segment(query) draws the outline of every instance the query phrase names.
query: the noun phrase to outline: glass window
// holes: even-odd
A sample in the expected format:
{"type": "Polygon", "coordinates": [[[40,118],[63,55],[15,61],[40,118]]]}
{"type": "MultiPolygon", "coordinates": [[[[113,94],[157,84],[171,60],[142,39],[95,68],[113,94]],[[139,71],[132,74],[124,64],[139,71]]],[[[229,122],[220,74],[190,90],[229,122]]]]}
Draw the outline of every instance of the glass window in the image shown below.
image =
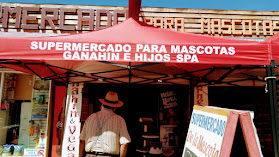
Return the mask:
{"type": "Polygon", "coordinates": [[[1,72],[1,99],[0,122],[0,154],[3,156],[7,156],[11,155],[18,156],[45,156],[46,152],[47,130],[47,122],[49,102],[49,81],[43,81],[31,75],[20,73],[1,72]]]}

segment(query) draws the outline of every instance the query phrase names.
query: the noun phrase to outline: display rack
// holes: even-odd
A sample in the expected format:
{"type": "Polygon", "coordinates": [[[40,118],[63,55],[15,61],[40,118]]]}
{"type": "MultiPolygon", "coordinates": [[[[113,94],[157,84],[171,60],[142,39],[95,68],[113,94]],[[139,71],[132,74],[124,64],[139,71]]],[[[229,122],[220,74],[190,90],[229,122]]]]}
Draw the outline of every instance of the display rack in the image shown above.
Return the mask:
{"type": "MultiPolygon", "coordinates": [[[[139,149],[136,149],[137,152],[142,153],[142,156],[161,156],[161,154],[162,153],[154,152],[155,149],[153,149],[151,143],[160,143],[160,136],[156,134],[152,128],[152,124],[153,120],[152,118],[141,117],[139,120],[143,125],[143,132],[142,136],[143,140],[143,147],[139,149]]],[[[159,150],[159,147],[158,148],[159,150]]],[[[160,149],[161,151],[161,148],[160,149]]]]}
{"type": "Polygon", "coordinates": [[[35,88],[35,86],[39,86],[35,84],[32,92],[32,110],[31,115],[32,113],[31,120],[33,120],[35,126],[34,126],[37,132],[29,138],[29,147],[36,147],[36,142],[41,131],[45,132],[46,134],[47,130],[47,115],[49,107],[49,97],[50,93],[49,87],[49,83],[45,83],[46,82],[39,79],[41,78],[35,77],[35,78],[34,82],[38,84],[42,83],[47,85],[48,84],[48,87],[39,88],[35,88]]]}

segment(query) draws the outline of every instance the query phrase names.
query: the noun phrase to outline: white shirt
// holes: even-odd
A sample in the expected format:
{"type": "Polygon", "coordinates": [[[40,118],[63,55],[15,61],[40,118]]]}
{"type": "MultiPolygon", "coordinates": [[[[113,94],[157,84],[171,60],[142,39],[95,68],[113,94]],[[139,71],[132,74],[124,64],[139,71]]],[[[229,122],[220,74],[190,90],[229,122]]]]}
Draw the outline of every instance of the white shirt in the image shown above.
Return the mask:
{"type": "Polygon", "coordinates": [[[81,134],[80,139],[85,141],[85,151],[88,152],[100,152],[112,154],[120,154],[120,145],[123,144],[128,143],[131,141],[127,128],[125,121],[122,117],[116,114],[111,110],[109,109],[103,108],[102,110],[96,113],[90,115],[85,122],[81,134]],[[97,121],[97,115],[101,126],[107,118],[109,118],[105,123],[102,130],[101,136],[98,137],[97,134],[99,129],[97,121]],[[97,139],[94,146],[93,147],[94,139],[94,138],[98,138],[97,139]],[[102,143],[103,140],[103,145],[102,143]]]}

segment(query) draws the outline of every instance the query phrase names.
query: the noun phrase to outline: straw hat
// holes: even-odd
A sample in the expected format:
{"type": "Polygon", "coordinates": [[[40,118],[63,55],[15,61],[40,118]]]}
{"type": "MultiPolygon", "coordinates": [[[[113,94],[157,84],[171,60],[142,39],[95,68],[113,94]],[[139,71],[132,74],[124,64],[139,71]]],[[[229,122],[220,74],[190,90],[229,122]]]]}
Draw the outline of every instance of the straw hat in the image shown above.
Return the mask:
{"type": "Polygon", "coordinates": [[[121,107],[123,104],[123,102],[119,100],[118,101],[118,96],[116,92],[110,91],[106,94],[106,95],[104,99],[99,99],[100,102],[105,105],[112,107],[121,107]]]}

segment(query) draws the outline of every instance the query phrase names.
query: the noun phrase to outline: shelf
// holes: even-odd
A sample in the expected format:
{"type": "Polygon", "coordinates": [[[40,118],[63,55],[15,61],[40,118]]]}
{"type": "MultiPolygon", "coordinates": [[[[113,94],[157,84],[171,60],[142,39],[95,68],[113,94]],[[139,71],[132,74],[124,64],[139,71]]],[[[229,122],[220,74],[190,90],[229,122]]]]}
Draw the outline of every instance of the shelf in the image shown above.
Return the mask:
{"type": "Polygon", "coordinates": [[[46,103],[34,103],[34,106],[48,106],[48,104],[46,103]]]}
{"type": "Polygon", "coordinates": [[[153,122],[153,119],[152,118],[144,117],[140,117],[139,122],[153,122]]]}
{"type": "Polygon", "coordinates": [[[36,119],[40,119],[47,118],[47,115],[32,115],[32,118],[36,119]]]}
{"type": "Polygon", "coordinates": [[[161,138],[159,136],[155,135],[142,135],[143,138],[149,138],[152,139],[150,138],[154,139],[161,138]]]}
{"type": "Polygon", "coordinates": [[[32,108],[32,110],[45,109],[47,110],[48,108],[48,106],[37,106],[39,107],[35,106],[36,107],[32,108]]]}
{"type": "Polygon", "coordinates": [[[144,153],[149,153],[149,150],[137,149],[136,150],[137,152],[144,153]]]}
{"type": "Polygon", "coordinates": [[[48,109],[48,104],[41,104],[35,103],[32,107],[32,109],[48,109]]]}

